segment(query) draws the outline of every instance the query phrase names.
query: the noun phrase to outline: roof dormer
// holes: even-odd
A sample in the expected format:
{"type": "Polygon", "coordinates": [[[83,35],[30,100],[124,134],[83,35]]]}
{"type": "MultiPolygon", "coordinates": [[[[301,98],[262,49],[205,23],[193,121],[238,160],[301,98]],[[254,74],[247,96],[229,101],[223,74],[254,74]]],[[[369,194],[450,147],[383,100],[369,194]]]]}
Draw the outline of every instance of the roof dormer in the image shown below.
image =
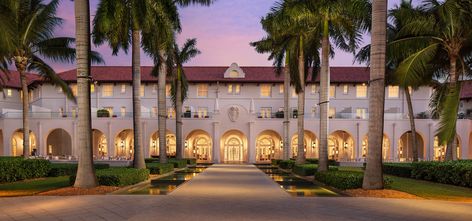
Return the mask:
{"type": "Polygon", "coordinates": [[[243,70],[241,69],[237,63],[232,63],[230,67],[228,68],[224,74],[224,78],[245,78],[245,74],[243,70]]]}

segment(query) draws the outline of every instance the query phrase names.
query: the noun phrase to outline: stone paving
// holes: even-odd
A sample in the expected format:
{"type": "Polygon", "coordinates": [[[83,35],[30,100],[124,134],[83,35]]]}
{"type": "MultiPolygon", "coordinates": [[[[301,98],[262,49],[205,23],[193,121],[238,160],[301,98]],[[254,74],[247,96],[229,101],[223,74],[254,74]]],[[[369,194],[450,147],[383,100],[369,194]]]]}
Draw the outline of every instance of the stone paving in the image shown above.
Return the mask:
{"type": "Polygon", "coordinates": [[[125,220],[218,220],[347,220],[472,220],[472,204],[454,202],[423,200],[384,199],[370,198],[324,197],[291,197],[266,175],[252,165],[214,165],[170,194],[165,196],[108,195],[103,196],[51,197],[42,197],[36,196],[30,197],[0,198],[0,220],[111,220],[116,221],[125,220]]]}

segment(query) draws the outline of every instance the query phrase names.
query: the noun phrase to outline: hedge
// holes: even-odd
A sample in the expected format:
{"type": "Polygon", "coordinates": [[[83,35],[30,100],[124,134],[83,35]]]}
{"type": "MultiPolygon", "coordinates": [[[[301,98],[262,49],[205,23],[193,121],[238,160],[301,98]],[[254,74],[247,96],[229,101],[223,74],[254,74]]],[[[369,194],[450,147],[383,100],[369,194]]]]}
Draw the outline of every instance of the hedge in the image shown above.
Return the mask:
{"type": "Polygon", "coordinates": [[[164,174],[170,172],[172,172],[174,168],[174,165],[171,163],[164,164],[158,163],[147,163],[146,166],[150,171],[151,174],[164,174]]]}
{"type": "MultiPolygon", "coordinates": [[[[60,163],[58,164],[52,164],[48,174],[49,177],[68,176],[76,175],[78,166],[77,164],[72,164],[60,163]]],[[[97,170],[110,168],[109,164],[94,164],[94,168],[97,170]]]]}
{"type": "Polygon", "coordinates": [[[168,163],[170,163],[174,165],[174,168],[185,168],[187,165],[187,160],[180,160],[174,159],[170,159],[169,158],[168,163]]]}
{"type": "MultiPolygon", "coordinates": [[[[325,172],[315,172],[315,180],[316,180],[325,184],[342,190],[349,189],[353,189],[362,188],[363,178],[364,173],[355,171],[329,171],[325,172]]],[[[392,182],[389,178],[384,178],[384,185],[388,186],[392,182]]]]}
{"type": "Polygon", "coordinates": [[[280,159],[271,159],[271,164],[275,166],[278,166],[279,164],[282,160],[280,159]]]}
{"type": "MultiPolygon", "coordinates": [[[[318,165],[316,164],[295,164],[292,169],[292,172],[295,174],[302,176],[310,176],[314,175],[318,168],[318,165]]],[[[330,170],[339,170],[337,169],[339,168],[330,166],[329,169],[330,170]]]]}
{"type": "MultiPolygon", "coordinates": [[[[319,164],[319,159],[315,158],[307,158],[306,161],[307,164],[319,164]]],[[[339,163],[336,161],[332,159],[328,159],[328,165],[335,166],[339,166],[339,163]]]]}
{"type": "Polygon", "coordinates": [[[467,187],[472,187],[472,161],[448,161],[446,162],[420,162],[412,164],[413,168],[411,175],[412,178],[420,179],[425,180],[447,184],[449,184],[467,187]]]}
{"type": "Polygon", "coordinates": [[[279,162],[279,167],[283,169],[292,169],[295,164],[295,161],[293,160],[283,160],[279,162]]]}
{"type": "MultiPolygon", "coordinates": [[[[120,167],[122,168],[112,168],[100,170],[96,170],[96,174],[99,185],[110,186],[126,186],[131,185],[147,180],[149,177],[149,169],[144,169],[126,168],[120,167]]],[[[76,175],[70,177],[69,181],[72,185],[75,181],[76,175]]]]}
{"type": "Polygon", "coordinates": [[[21,180],[28,179],[43,177],[47,175],[50,168],[50,162],[46,160],[40,159],[25,159],[21,157],[0,157],[0,183],[9,182],[13,182],[21,180]]]}
{"type": "Polygon", "coordinates": [[[384,163],[383,166],[383,171],[385,174],[397,176],[410,178],[412,173],[413,168],[414,168],[412,163],[384,163]]]}
{"type": "Polygon", "coordinates": [[[145,163],[148,163],[159,162],[159,158],[145,158],[145,163]]]}
{"type": "Polygon", "coordinates": [[[184,160],[186,160],[188,165],[196,165],[197,164],[197,160],[194,158],[184,158],[184,160]]]}

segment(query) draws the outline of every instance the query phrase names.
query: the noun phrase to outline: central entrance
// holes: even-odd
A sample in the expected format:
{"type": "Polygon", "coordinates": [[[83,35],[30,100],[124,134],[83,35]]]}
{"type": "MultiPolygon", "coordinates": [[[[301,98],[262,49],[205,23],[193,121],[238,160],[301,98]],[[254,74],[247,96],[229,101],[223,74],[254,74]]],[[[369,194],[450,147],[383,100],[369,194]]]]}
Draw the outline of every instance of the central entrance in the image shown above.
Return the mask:
{"type": "Polygon", "coordinates": [[[221,149],[222,147],[221,153],[223,162],[230,163],[241,163],[247,161],[247,139],[245,135],[240,131],[236,130],[232,130],[227,132],[222,136],[221,141],[221,149]]]}

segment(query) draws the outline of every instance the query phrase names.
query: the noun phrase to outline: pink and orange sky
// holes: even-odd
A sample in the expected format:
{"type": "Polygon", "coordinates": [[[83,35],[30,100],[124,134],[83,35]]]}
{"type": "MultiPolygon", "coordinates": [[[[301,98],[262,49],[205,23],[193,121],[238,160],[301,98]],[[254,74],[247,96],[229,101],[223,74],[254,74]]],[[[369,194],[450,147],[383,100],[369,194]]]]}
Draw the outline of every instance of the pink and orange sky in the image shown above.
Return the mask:
{"type": "MultiPolygon", "coordinates": [[[[273,63],[267,60],[267,54],[258,54],[248,43],[254,41],[261,39],[265,34],[260,25],[260,20],[270,9],[277,0],[217,0],[214,4],[209,7],[193,6],[181,9],[180,11],[182,26],[182,32],[178,37],[179,44],[183,42],[188,38],[197,38],[197,47],[203,52],[186,65],[203,66],[228,66],[232,63],[235,62],[242,66],[269,66],[273,63]]],[[[73,1],[62,1],[57,15],[65,20],[62,29],[56,30],[57,36],[67,36],[74,37],[75,30],[74,15],[74,5],[73,1]]],[[[94,49],[100,52],[106,61],[105,65],[113,65],[126,66],[131,65],[131,56],[121,52],[118,56],[111,56],[111,50],[105,45],[102,46],[94,49]]],[[[353,58],[352,54],[348,54],[337,50],[335,58],[331,60],[331,65],[336,66],[349,66],[353,65],[353,58]]],[[[58,72],[74,68],[74,64],[69,64],[53,63],[52,65],[58,72]]],[[[99,0],[91,0],[91,14],[93,19],[99,0]]],[[[142,58],[142,65],[153,65],[152,60],[143,53],[142,58]]],[[[389,0],[390,7],[396,4],[401,0],[389,0]]],[[[364,43],[369,43],[370,37],[364,36],[364,43]]]]}

